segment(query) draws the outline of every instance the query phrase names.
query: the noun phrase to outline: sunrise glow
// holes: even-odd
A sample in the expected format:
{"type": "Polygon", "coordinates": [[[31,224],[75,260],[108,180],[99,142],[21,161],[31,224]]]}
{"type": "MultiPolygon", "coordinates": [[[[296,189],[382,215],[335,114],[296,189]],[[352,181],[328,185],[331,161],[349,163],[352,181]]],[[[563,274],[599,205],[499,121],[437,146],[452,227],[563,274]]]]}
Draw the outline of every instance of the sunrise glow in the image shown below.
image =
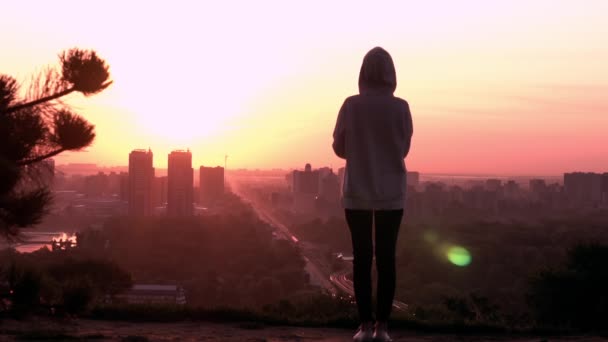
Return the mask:
{"type": "Polygon", "coordinates": [[[276,1],[211,3],[186,1],[151,3],[108,1],[91,12],[90,5],[76,1],[37,2],[22,1],[3,4],[2,32],[0,43],[3,47],[0,72],[13,74],[25,82],[32,73],[55,60],[61,50],[76,46],[94,49],[110,63],[114,85],[101,95],[81,100],[77,94],[67,100],[97,127],[97,139],[88,152],[64,154],[58,162],[94,162],[101,165],[126,165],[128,152],[135,148],[152,148],[157,166],[166,167],[166,153],[177,148],[191,148],[195,164],[222,164],[226,153],[230,155],[231,167],[301,167],[306,162],[337,167],[343,164],[331,151],[331,136],[338,109],[345,97],[357,93],[357,78],[362,57],[372,46],[381,45],[393,55],[398,73],[397,95],[411,102],[415,132],[407,168],[427,172],[520,174],[557,174],[574,169],[598,171],[608,167],[606,136],[608,104],[606,100],[608,69],[607,23],[608,1],[462,2],[433,1],[421,3],[396,1],[378,3],[374,8],[358,2],[308,2],[297,5],[276,1]]]}

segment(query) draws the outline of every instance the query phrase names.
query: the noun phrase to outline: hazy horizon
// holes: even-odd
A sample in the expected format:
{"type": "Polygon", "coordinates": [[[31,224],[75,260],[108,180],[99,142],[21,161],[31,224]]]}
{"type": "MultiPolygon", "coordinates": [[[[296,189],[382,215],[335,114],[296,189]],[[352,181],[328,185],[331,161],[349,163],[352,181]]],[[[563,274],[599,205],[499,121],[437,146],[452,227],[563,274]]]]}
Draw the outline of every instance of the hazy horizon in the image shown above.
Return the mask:
{"type": "MultiPolygon", "coordinates": [[[[563,178],[564,173],[554,174],[514,173],[483,173],[477,172],[459,173],[427,172],[409,169],[408,172],[419,172],[421,177],[435,177],[446,178],[453,177],[466,179],[467,178],[485,178],[489,177],[500,178],[531,178],[535,177],[540,178],[563,178]]],[[[128,172],[128,165],[109,165],[90,163],[67,163],[63,164],[56,164],[55,167],[59,169],[84,167],[93,166],[96,171],[103,172],[110,172],[117,169],[128,172]]],[[[232,168],[228,167],[226,170],[227,173],[244,171],[249,172],[287,172],[295,170],[303,170],[305,164],[299,166],[291,167],[255,168],[232,168]]],[[[155,176],[166,176],[167,168],[154,166],[156,172],[155,176]]],[[[198,165],[193,163],[192,167],[196,171],[201,166],[211,167],[224,166],[219,164],[214,164],[198,165]]],[[[323,167],[330,167],[327,165],[312,165],[313,169],[317,169],[323,167]]],[[[585,170],[571,170],[566,173],[575,172],[589,172],[585,170]]],[[[338,168],[332,167],[333,171],[337,172],[338,168]]],[[[195,184],[199,181],[195,177],[195,184]]],[[[67,174],[79,174],[78,172],[67,174]]],[[[285,176],[283,173],[281,177],[285,176]]]]}
{"type": "Polygon", "coordinates": [[[410,101],[414,123],[413,147],[407,161],[408,169],[431,174],[557,175],[572,171],[606,172],[608,168],[608,144],[603,143],[608,122],[608,104],[604,97],[608,90],[608,46],[604,43],[608,32],[608,1],[571,2],[553,1],[491,3],[478,1],[423,3],[381,2],[372,7],[350,2],[314,2],[299,6],[269,1],[240,4],[204,4],[180,2],[141,5],[110,0],[91,11],[91,5],[74,1],[41,2],[21,1],[2,5],[6,18],[0,24],[0,30],[12,33],[0,36],[3,51],[0,72],[15,76],[27,88],[27,80],[37,71],[56,62],[58,53],[69,47],[92,48],[108,61],[114,84],[100,95],[89,98],[73,95],[65,101],[96,126],[97,138],[88,152],[66,153],[56,158],[58,164],[77,162],[126,166],[129,152],[137,148],[152,148],[155,167],[166,168],[168,152],[185,147],[193,152],[193,165],[223,165],[227,153],[229,168],[302,168],[306,163],[337,168],[343,165],[331,149],[331,136],[339,107],[346,96],[356,94],[358,73],[362,57],[372,46],[383,46],[392,54],[397,70],[397,95],[410,101]]]}

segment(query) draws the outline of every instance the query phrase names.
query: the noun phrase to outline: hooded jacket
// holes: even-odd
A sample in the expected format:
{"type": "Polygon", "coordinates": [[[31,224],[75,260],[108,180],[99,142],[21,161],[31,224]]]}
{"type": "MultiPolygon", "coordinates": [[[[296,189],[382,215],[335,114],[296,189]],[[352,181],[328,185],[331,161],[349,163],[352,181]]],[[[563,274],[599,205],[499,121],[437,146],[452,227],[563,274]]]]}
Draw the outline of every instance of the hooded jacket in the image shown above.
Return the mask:
{"type": "Polygon", "coordinates": [[[411,113],[407,102],[393,95],[396,88],[396,72],[391,56],[383,48],[377,47],[368,52],[364,58],[359,75],[359,94],[347,98],[340,109],[333,135],[333,149],[337,156],[346,160],[346,168],[343,186],[342,205],[348,209],[387,210],[403,209],[407,184],[405,158],[409,152],[413,128],[411,113]]]}

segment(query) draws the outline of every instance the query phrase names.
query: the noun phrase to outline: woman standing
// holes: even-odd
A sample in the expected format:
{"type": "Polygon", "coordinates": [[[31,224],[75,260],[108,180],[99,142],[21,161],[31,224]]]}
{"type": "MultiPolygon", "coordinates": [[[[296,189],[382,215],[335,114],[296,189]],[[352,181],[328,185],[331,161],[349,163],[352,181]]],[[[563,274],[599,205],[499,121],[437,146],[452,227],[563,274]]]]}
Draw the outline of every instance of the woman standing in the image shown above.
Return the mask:
{"type": "Polygon", "coordinates": [[[404,160],[409,151],[413,129],[412,120],[408,102],[393,95],[396,88],[396,73],[392,59],[388,52],[376,46],[365,55],[359,75],[359,94],[347,98],[340,109],[333,136],[333,149],[337,156],[346,160],[346,169],[343,190],[343,203],[346,219],[351,233],[353,249],[353,271],[355,294],[361,325],[354,337],[354,341],[390,341],[387,325],[393,302],[396,281],[395,258],[396,240],[403,215],[406,187],[406,168],[404,160]],[[374,250],[372,239],[372,227],[375,222],[375,251],[378,280],[376,318],[375,330],[373,325],[371,268],[374,250]]]}

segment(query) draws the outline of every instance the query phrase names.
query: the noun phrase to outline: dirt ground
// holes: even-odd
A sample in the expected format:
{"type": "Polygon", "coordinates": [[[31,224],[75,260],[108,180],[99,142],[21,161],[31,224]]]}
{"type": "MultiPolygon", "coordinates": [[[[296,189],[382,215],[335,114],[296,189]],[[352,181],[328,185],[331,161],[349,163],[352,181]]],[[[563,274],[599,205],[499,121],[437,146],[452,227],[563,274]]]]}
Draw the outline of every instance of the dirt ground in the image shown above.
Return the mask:
{"type": "MultiPolygon", "coordinates": [[[[38,321],[28,321],[24,322],[10,321],[0,322],[0,341],[39,340],[47,340],[54,335],[53,340],[130,341],[134,342],[157,341],[236,341],[242,342],[253,341],[263,342],[304,341],[344,342],[352,341],[352,331],[342,329],[324,328],[277,327],[262,326],[254,323],[235,323],[225,324],[198,322],[160,323],[137,323],[79,320],[68,322],[38,321]]],[[[408,331],[394,331],[392,334],[394,341],[425,342],[436,341],[493,341],[514,342],[585,341],[594,342],[608,340],[598,337],[587,336],[565,337],[522,337],[470,335],[455,335],[427,334],[408,331]]]]}

